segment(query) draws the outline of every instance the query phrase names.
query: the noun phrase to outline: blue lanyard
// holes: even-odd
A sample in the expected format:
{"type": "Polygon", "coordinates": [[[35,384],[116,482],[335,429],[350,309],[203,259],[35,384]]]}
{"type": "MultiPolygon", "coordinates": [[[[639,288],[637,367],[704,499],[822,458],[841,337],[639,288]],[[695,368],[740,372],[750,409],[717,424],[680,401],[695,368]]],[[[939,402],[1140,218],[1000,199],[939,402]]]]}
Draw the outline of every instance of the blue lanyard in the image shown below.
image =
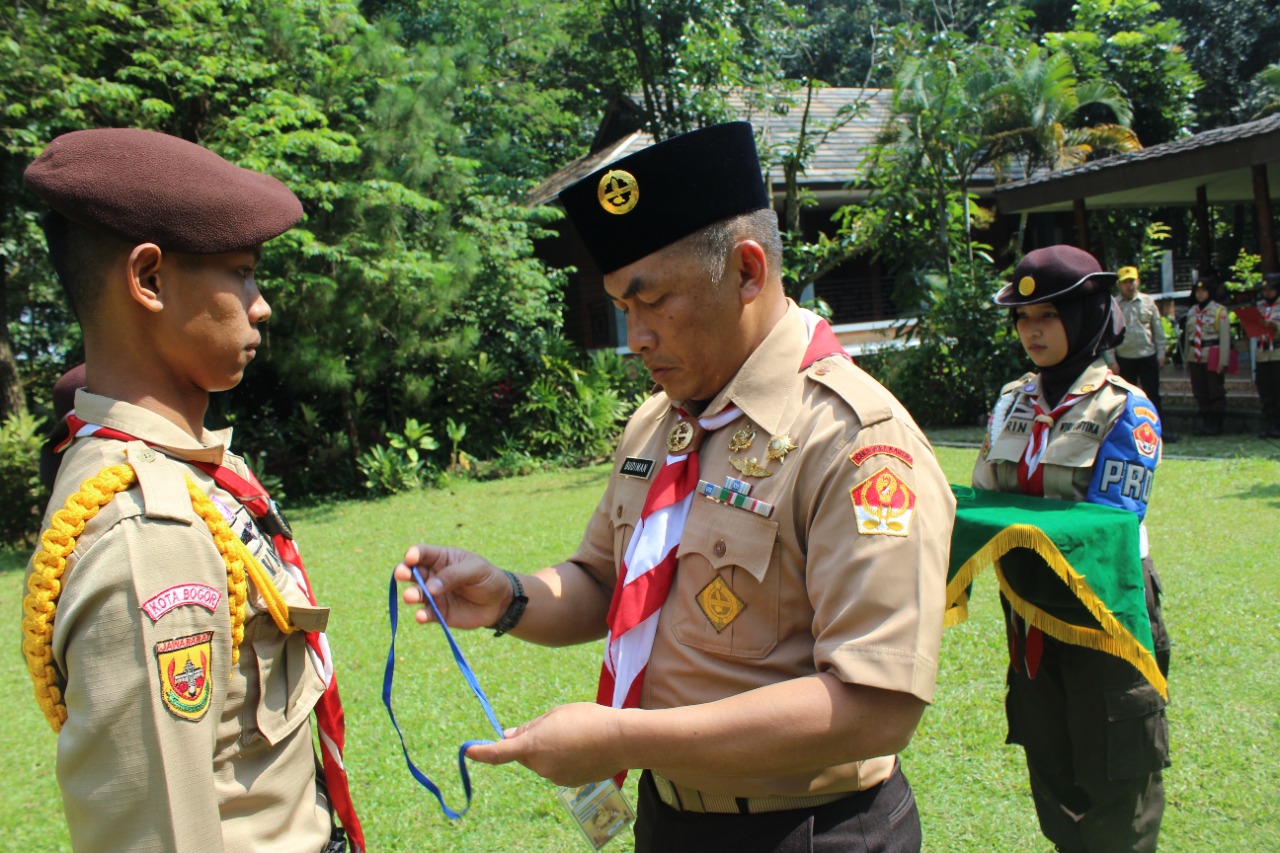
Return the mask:
{"type": "MultiPolygon", "coordinates": [[[[446,816],[455,820],[461,817],[469,810],[472,799],[472,787],[465,761],[465,752],[471,745],[494,743],[489,740],[469,740],[460,746],[458,756],[458,764],[466,796],[466,806],[458,813],[448,807],[440,790],[411,760],[403,736],[392,709],[392,692],[395,657],[395,639],[398,623],[398,588],[393,575],[390,583],[389,604],[391,639],[385,671],[382,697],[393,725],[398,735],[408,768],[415,779],[435,796],[446,816]]],[[[499,739],[503,738],[503,730],[496,717],[489,702],[445,622],[416,567],[412,571],[416,581],[449,643],[456,663],[479,701],[499,739]]]]}

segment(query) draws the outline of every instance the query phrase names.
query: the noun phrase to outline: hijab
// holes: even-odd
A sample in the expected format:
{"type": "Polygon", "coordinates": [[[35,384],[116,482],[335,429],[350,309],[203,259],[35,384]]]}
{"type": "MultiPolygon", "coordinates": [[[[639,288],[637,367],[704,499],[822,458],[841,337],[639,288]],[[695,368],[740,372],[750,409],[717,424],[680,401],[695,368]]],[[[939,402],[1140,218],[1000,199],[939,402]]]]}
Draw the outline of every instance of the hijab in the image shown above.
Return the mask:
{"type": "Polygon", "coordinates": [[[1084,294],[1077,298],[1052,302],[1065,329],[1068,346],[1066,356],[1057,364],[1041,368],[1041,390],[1047,403],[1053,408],[1061,401],[1075,381],[1104,350],[1115,347],[1124,338],[1124,316],[1107,288],[1098,292],[1084,294]]]}

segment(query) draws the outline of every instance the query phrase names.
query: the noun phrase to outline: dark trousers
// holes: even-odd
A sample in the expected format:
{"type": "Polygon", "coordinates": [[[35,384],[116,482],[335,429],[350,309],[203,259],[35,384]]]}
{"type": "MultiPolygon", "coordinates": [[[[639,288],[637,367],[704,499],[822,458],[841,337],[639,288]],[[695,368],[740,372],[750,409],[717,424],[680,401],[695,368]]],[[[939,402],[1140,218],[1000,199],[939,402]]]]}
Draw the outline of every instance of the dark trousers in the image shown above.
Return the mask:
{"type": "Polygon", "coordinates": [[[1280,429],[1280,359],[1271,361],[1258,361],[1256,368],[1255,382],[1262,406],[1262,413],[1266,430],[1275,430],[1280,429]]]}
{"type": "Polygon", "coordinates": [[[819,807],[760,814],[702,814],[677,811],[661,801],[648,770],[641,776],[635,833],[635,853],[834,853],[919,853],[922,845],[922,832],[914,795],[898,763],[890,777],[877,786],[819,807]]]}
{"type": "Polygon", "coordinates": [[[1151,356],[1136,358],[1125,358],[1117,356],[1117,361],[1120,375],[1125,380],[1142,388],[1153,404],[1162,421],[1164,417],[1159,386],[1159,363],[1157,355],[1153,353],[1151,356]]]}
{"type": "MultiPolygon", "coordinates": [[[[1009,669],[1006,702],[1009,728],[1008,742],[1024,746],[1034,804],[1043,834],[1061,851],[1073,853],[1122,853],[1155,851],[1164,805],[1161,769],[1170,765],[1165,701],[1131,664],[1103,652],[1059,642],[1046,635],[1037,676],[1029,679],[1023,667],[1009,669]]],[[[1157,662],[1167,675],[1170,643],[1160,612],[1158,579],[1149,560],[1144,560],[1148,605],[1157,662]]]]}
{"type": "Polygon", "coordinates": [[[1209,371],[1206,363],[1188,361],[1187,366],[1192,392],[1196,400],[1199,411],[1202,415],[1226,413],[1225,375],[1217,371],[1209,371]]]}

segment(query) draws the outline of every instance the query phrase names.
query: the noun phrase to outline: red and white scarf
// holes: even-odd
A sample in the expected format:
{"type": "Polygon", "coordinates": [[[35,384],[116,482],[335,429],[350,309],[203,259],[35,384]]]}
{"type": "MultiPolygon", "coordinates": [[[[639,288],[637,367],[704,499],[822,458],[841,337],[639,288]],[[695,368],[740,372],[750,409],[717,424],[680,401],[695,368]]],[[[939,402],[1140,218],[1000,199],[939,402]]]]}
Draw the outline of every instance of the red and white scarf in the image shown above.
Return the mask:
{"type": "MultiPolygon", "coordinates": [[[[650,488],[628,545],[607,617],[608,632],[596,702],[617,708],[637,708],[663,605],[675,578],[678,548],[699,479],[698,449],[704,436],[736,420],[741,413],[736,405],[730,405],[714,415],[698,419],[690,445],[677,453],[670,453],[650,488]]],[[[799,370],[803,371],[814,362],[829,355],[847,356],[830,325],[811,311],[801,309],[809,342],[799,370]]],[[[689,415],[679,410],[681,422],[689,420],[689,415]]]]}
{"type": "Polygon", "coordinates": [[[1043,471],[1041,464],[1051,433],[1058,419],[1085,395],[1068,394],[1052,411],[1046,414],[1043,408],[1041,397],[1033,398],[1034,416],[1031,435],[1018,468],[1018,478],[1020,490],[1023,494],[1043,497],[1043,471]]]}
{"type": "MultiPolygon", "coordinates": [[[[345,744],[345,720],[329,645],[324,632],[305,632],[305,639],[313,664],[324,680],[325,690],[314,708],[321,747],[325,783],[330,800],[346,834],[358,852],[365,850],[362,830],[351,799],[346,771],[342,755],[345,744]]],[[[247,480],[227,466],[188,461],[191,465],[207,472],[219,486],[232,495],[258,520],[279,515],[267,491],[249,470],[247,480]]],[[[273,544],[286,570],[304,592],[312,605],[317,603],[300,554],[292,537],[276,531],[263,531],[271,533],[273,544]]],[[[57,450],[63,449],[74,438],[91,436],[127,441],[139,440],[121,431],[86,422],[72,412],[67,415],[69,438],[57,450]]]]}
{"type": "Polygon", "coordinates": [[[1205,313],[1198,305],[1193,309],[1194,317],[1194,322],[1192,340],[1192,347],[1194,360],[1198,362],[1202,360],[1202,353],[1203,331],[1202,326],[1206,311],[1205,313]]]}

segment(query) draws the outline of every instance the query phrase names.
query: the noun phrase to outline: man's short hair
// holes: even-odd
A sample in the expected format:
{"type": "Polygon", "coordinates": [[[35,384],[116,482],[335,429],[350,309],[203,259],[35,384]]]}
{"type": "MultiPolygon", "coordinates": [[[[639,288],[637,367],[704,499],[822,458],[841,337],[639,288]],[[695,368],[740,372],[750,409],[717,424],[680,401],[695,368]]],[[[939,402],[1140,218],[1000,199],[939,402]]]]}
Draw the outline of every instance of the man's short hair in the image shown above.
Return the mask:
{"type": "Polygon", "coordinates": [[[722,278],[728,257],[737,243],[744,239],[754,240],[764,248],[767,263],[776,276],[780,278],[783,255],[782,242],[776,213],[771,209],[763,209],[740,214],[709,225],[687,238],[689,249],[705,269],[712,282],[717,284],[722,278]]]}
{"type": "Polygon", "coordinates": [[[41,220],[50,259],[71,309],[82,326],[93,317],[110,268],[130,247],[127,241],[106,232],[74,222],[55,210],[47,210],[41,220]]]}

